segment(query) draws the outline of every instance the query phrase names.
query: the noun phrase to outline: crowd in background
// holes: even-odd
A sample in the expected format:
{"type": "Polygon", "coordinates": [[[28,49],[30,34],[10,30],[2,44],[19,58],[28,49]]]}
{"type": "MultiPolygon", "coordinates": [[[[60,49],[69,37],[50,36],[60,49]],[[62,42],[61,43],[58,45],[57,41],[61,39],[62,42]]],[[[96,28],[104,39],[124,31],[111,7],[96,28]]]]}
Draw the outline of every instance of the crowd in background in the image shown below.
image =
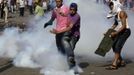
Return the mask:
{"type": "Polygon", "coordinates": [[[50,9],[54,8],[53,3],[54,0],[0,0],[0,19],[4,19],[5,22],[8,22],[7,18],[9,15],[9,13],[14,14],[18,13],[19,11],[19,16],[22,17],[25,15],[25,11],[28,10],[29,11],[29,15],[32,15],[43,16],[43,14],[47,11],[52,10],[50,9]]]}
{"type": "MultiPolygon", "coordinates": [[[[7,18],[9,15],[9,13],[15,14],[15,13],[19,12],[19,16],[23,17],[25,14],[25,10],[27,9],[29,10],[29,14],[31,15],[36,14],[38,16],[42,16],[45,12],[50,10],[54,8],[55,6],[54,0],[0,0],[0,19],[4,19],[5,22],[8,22],[7,18]]],[[[123,6],[128,9],[134,11],[134,0],[120,0],[120,4],[121,2],[123,6]]],[[[101,3],[108,4],[110,0],[96,0],[97,3],[101,3]]]]}
{"type": "MultiPolygon", "coordinates": [[[[125,8],[129,9],[130,10],[134,11],[134,0],[119,0],[120,2],[124,7],[125,8]]],[[[102,3],[107,4],[110,3],[108,2],[112,0],[97,0],[96,1],[98,3],[102,3]]]]}

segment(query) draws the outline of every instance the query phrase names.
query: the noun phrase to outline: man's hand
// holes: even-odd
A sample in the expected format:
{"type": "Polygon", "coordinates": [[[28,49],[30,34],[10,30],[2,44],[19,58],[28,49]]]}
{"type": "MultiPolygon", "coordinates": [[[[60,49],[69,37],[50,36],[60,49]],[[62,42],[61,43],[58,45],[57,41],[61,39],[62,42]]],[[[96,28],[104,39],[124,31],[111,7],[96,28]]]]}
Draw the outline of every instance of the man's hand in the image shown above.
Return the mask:
{"type": "Polygon", "coordinates": [[[114,16],[108,15],[107,18],[108,19],[112,18],[114,16]]]}
{"type": "Polygon", "coordinates": [[[50,19],[50,21],[44,24],[44,28],[45,28],[49,25],[52,25],[52,21],[50,19]]]}
{"type": "Polygon", "coordinates": [[[107,19],[109,19],[113,17],[113,15],[109,13],[107,16],[107,19]]]}
{"type": "Polygon", "coordinates": [[[46,23],[44,24],[44,28],[45,28],[50,24],[46,23]]]}
{"type": "Polygon", "coordinates": [[[54,34],[58,34],[59,33],[56,29],[53,29],[49,31],[54,34]]]}
{"type": "Polygon", "coordinates": [[[111,37],[116,37],[118,33],[116,32],[112,32],[111,35],[111,37]]]}

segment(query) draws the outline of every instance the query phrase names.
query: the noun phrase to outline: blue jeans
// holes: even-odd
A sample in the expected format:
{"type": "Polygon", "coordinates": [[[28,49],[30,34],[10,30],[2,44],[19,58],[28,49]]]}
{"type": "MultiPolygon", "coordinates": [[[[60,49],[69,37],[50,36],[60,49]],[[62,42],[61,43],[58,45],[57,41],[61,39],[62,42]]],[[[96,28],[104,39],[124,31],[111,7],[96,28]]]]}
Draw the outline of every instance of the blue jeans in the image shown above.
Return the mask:
{"type": "Polygon", "coordinates": [[[71,36],[70,37],[70,33],[66,32],[59,34],[56,35],[56,41],[57,47],[59,51],[60,52],[64,55],[68,56],[67,57],[67,61],[70,62],[74,62],[70,64],[69,63],[70,68],[75,66],[74,54],[74,50],[75,46],[79,39],[79,37],[71,36]],[[71,60],[69,59],[71,56],[72,59],[71,60]]]}

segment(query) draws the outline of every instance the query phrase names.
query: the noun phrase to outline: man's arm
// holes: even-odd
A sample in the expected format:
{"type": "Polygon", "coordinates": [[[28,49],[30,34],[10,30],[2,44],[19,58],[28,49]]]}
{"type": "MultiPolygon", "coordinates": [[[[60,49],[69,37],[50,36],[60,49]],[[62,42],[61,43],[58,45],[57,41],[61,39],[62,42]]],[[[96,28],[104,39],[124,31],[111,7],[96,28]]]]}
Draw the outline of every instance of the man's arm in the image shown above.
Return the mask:
{"type": "Polygon", "coordinates": [[[114,24],[113,24],[111,28],[109,29],[114,29],[118,26],[114,24]]]}
{"type": "Polygon", "coordinates": [[[122,32],[125,28],[126,30],[126,23],[127,15],[125,11],[121,11],[119,15],[119,18],[120,16],[122,27],[116,32],[118,33],[122,32]]]}
{"type": "Polygon", "coordinates": [[[120,16],[122,26],[118,31],[111,33],[111,36],[114,37],[125,29],[126,29],[126,23],[127,15],[125,11],[121,11],[119,15],[119,18],[120,16]]]}
{"type": "Polygon", "coordinates": [[[71,29],[73,26],[72,22],[71,24],[68,24],[70,25],[66,28],[62,30],[57,32],[57,33],[61,33],[71,30],[71,29]]]}
{"type": "Polygon", "coordinates": [[[44,27],[45,29],[48,25],[52,25],[54,20],[55,20],[56,16],[55,12],[53,11],[52,10],[52,15],[50,20],[48,22],[44,24],[44,27]]]}

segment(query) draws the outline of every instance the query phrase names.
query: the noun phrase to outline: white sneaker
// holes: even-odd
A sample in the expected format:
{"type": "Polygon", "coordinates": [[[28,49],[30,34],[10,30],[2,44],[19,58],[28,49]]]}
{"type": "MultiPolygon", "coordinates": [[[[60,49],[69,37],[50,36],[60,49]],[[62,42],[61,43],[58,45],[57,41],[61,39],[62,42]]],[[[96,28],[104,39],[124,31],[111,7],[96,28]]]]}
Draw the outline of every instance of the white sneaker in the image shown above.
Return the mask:
{"type": "Polygon", "coordinates": [[[84,71],[77,65],[74,67],[73,66],[74,74],[77,75],[78,75],[84,71]]]}

